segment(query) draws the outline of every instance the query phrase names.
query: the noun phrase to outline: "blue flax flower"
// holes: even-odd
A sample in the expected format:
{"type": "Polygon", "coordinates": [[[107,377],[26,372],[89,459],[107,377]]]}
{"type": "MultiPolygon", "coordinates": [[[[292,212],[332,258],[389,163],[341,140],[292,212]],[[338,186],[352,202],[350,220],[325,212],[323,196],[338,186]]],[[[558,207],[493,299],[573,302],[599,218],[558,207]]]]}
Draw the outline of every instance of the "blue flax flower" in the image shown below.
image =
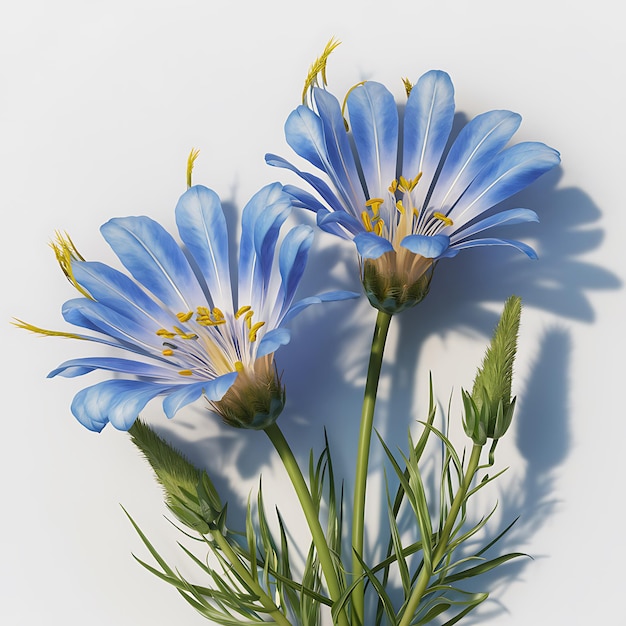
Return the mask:
{"type": "Polygon", "coordinates": [[[454,116],[454,90],[449,75],[442,71],[429,71],[413,86],[407,83],[408,96],[401,135],[398,109],[392,94],[380,83],[368,81],[351,88],[344,103],[348,122],[337,98],[309,78],[303,101],[309,104],[297,107],[288,117],[285,128],[287,142],[296,153],[326,175],[330,182],[301,170],[283,158],[268,153],[267,163],[292,170],[316,190],[323,201],[298,187],[287,185],[284,189],[294,197],[296,205],[315,211],[320,228],[344,238],[353,239],[361,258],[362,276],[366,292],[373,306],[391,313],[416,303],[426,294],[435,261],[475,246],[511,245],[534,259],[537,254],[525,243],[483,235],[491,227],[538,220],[536,213],[523,207],[493,212],[491,208],[528,185],[560,162],[559,153],[540,142],[525,142],[506,147],[522,120],[518,114],[501,109],[479,115],[464,127],[447,150],[454,116]]]}
{"type": "Polygon", "coordinates": [[[228,257],[228,236],[225,218],[218,196],[207,187],[195,186],[182,195],[176,207],[176,224],[188,255],[162,226],[148,217],[114,218],[102,226],[101,233],[132,277],[107,265],[82,259],[70,239],[61,235],[53,246],[63,271],[83,296],[66,302],[61,310],[66,321],[95,334],[78,334],[47,331],[19,321],[17,325],[39,333],[72,337],[119,348],[130,354],[127,358],[104,356],[80,358],[64,362],[48,376],[76,377],[100,369],[123,375],[81,390],[72,401],[72,413],[89,430],[100,431],[110,421],[117,429],[129,429],[144,406],[156,396],[164,396],[163,407],[169,419],[182,407],[204,396],[212,408],[234,427],[263,428],[273,422],[283,408],[284,396],[272,354],[291,339],[285,323],[310,304],[353,297],[358,294],[339,291],[294,301],[295,292],[303,274],[313,236],[309,226],[292,227],[278,246],[279,231],[292,208],[292,201],[277,182],[258,191],[243,210],[239,260],[237,297],[233,298],[228,257]]]}

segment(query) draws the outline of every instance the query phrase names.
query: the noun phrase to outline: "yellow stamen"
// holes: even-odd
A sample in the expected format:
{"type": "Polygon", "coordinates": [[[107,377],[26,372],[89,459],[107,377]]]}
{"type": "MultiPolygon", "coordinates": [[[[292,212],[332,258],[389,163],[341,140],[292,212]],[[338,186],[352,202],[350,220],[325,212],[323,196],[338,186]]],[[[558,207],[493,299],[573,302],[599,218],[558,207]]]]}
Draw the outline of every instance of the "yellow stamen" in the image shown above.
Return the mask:
{"type": "Polygon", "coordinates": [[[162,353],[165,356],[171,356],[175,353],[174,352],[173,350],[168,348],[163,350],[162,353]]]}
{"type": "Polygon", "coordinates": [[[256,323],[250,328],[249,333],[249,339],[252,343],[256,340],[258,331],[261,327],[265,325],[265,321],[261,321],[256,323]]]}
{"type": "Polygon", "coordinates": [[[192,370],[187,369],[185,370],[180,370],[178,373],[179,375],[184,376],[192,376],[193,374],[192,370]]]}
{"type": "Polygon", "coordinates": [[[439,212],[434,212],[432,216],[443,222],[445,226],[452,226],[454,221],[445,215],[439,212]]]}
{"type": "Polygon", "coordinates": [[[415,178],[410,181],[410,188],[409,190],[411,191],[416,187],[419,182],[421,178],[423,173],[419,172],[415,178]]]}
{"type": "Polygon", "coordinates": [[[250,329],[251,329],[252,324],[251,320],[254,314],[253,310],[249,310],[244,316],[244,320],[249,330],[250,329]]]}
{"type": "Polygon", "coordinates": [[[398,188],[399,186],[400,191],[405,192],[409,191],[410,186],[411,184],[404,176],[400,176],[399,181],[398,188]]]}
{"type": "Polygon", "coordinates": [[[214,319],[215,319],[217,323],[225,319],[224,313],[218,308],[214,307],[212,312],[213,314],[214,319]]]}
{"type": "Polygon", "coordinates": [[[370,216],[368,212],[364,210],[361,214],[361,217],[365,227],[368,232],[372,232],[373,228],[370,216]]]}
{"type": "Polygon", "coordinates": [[[187,183],[187,188],[190,188],[192,185],[192,173],[194,166],[196,160],[198,156],[200,151],[198,149],[192,148],[188,157],[187,162],[187,169],[186,173],[187,183]]]}
{"type": "Polygon", "coordinates": [[[180,312],[176,314],[177,318],[183,323],[187,322],[193,315],[193,311],[190,311],[186,313],[180,312]]]}
{"type": "Polygon", "coordinates": [[[371,208],[373,213],[374,217],[378,216],[380,210],[380,206],[384,203],[384,199],[378,198],[371,198],[365,202],[366,207],[371,208]]]}
{"type": "Polygon", "coordinates": [[[344,124],[346,131],[349,131],[349,126],[345,116],[345,110],[347,106],[347,100],[350,94],[353,90],[366,83],[368,81],[361,81],[350,88],[347,92],[344,98],[341,109],[343,120],[344,118],[344,124]]]}
{"type": "Polygon", "coordinates": [[[163,328],[156,331],[156,335],[161,337],[170,338],[170,339],[175,337],[175,333],[171,332],[164,328],[163,328]]]}
{"type": "Polygon", "coordinates": [[[235,314],[235,319],[239,319],[240,317],[246,313],[251,310],[251,306],[247,305],[240,307],[238,311],[235,314]]]}
{"type": "Polygon", "coordinates": [[[85,340],[86,338],[76,334],[72,333],[68,333],[60,331],[54,331],[41,328],[25,322],[17,318],[14,318],[14,321],[10,322],[16,327],[45,336],[54,336],[85,340]]]}
{"type": "Polygon", "coordinates": [[[402,214],[405,214],[405,209],[401,200],[398,200],[396,203],[396,207],[398,211],[402,214]]]}
{"type": "Polygon", "coordinates": [[[398,187],[398,182],[397,180],[393,180],[388,188],[390,193],[394,194],[396,191],[398,187]]]}
{"type": "Polygon", "coordinates": [[[244,366],[242,362],[240,361],[236,361],[234,365],[236,373],[237,372],[243,372],[244,370],[244,366]]]}
{"type": "Polygon", "coordinates": [[[382,219],[380,219],[375,223],[374,228],[374,230],[375,234],[382,237],[384,227],[384,223],[382,219]]]}
{"type": "Polygon", "coordinates": [[[186,332],[182,329],[176,326],[173,327],[177,335],[182,339],[188,340],[191,339],[197,339],[197,335],[193,333],[188,333],[186,332]]]}
{"type": "Polygon", "coordinates": [[[410,94],[413,87],[413,85],[408,78],[403,78],[402,80],[404,85],[407,97],[408,98],[410,94]]]}
{"type": "Polygon", "coordinates": [[[318,85],[318,75],[321,76],[321,81],[324,88],[327,84],[326,69],[327,61],[330,55],[341,42],[332,37],[326,45],[322,53],[313,63],[310,68],[304,84],[302,95],[302,104],[306,105],[306,98],[307,94],[311,88],[318,85]]]}

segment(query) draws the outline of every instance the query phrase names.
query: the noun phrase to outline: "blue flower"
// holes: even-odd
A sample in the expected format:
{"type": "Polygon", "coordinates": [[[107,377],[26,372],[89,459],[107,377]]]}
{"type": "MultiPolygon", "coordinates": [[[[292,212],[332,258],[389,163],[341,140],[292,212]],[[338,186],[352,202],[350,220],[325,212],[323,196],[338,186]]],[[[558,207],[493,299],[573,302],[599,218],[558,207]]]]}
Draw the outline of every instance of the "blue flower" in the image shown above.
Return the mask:
{"type": "Polygon", "coordinates": [[[559,153],[541,142],[525,142],[506,147],[522,120],[519,114],[499,109],[479,115],[464,127],[446,152],[454,117],[454,90],[449,75],[442,71],[428,71],[413,87],[407,85],[408,99],[404,112],[402,136],[397,105],[391,93],[380,83],[368,81],[351,88],[345,101],[351,132],[338,99],[308,79],[310,106],[298,106],[288,117],[285,128],[287,142],[296,153],[325,174],[330,182],[301,170],[283,158],[268,153],[266,162],[293,171],[317,191],[322,200],[293,185],[284,186],[298,206],[315,211],[319,227],[336,235],[353,240],[362,259],[364,285],[373,305],[394,312],[414,303],[407,291],[426,294],[434,262],[475,246],[509,245],[536,259],[534,250],[522,242],[482,235],[492,227],[539,220],[535,212],[522,207],[494,212],[489,209],[522,189],[560,162],[559,153]]]}
{"type": "Polygon", "coordinates": [[[253,196],[243,211],[236,298],[231,287],[226,220],[218,196],[207,187],[195,186],[182,195],[176,207],[176,224],[188,255],[162,226],[148,217],[115,218],[103,225],[100,231],[131,276],[102,263],[83,260],[70,239],[59,235],[53,247],[63,271],[83,296],[66,302],[61,310],[66,321],[95,334],[77,334],[43,330],[18,320],[18,326],[41,333],[87,340],[125,350],[129,357],[95,356],[66,361],[48,375],[74,377],[99,369],[123,375],[81,390],[72,401],[72,413],[89,430],[100,431],[109,422],[122,431],[129,429],[144,406],[156,396],[164,396],[163,408],[169,419],[182,407],[204,396],[214,410],[233,426],[263,428],[273,422],[283,408],[284,392],[274,364],[273,353],[291,339],[285,323],[310,304],[356,297],[352,292],[331,292],[294,302],[294,297],[305,267],[313,235],[309,226],[292,227],[278,245],[280,229],[292,208],[292,200],[277,183],[265,187],[253,196]]]}

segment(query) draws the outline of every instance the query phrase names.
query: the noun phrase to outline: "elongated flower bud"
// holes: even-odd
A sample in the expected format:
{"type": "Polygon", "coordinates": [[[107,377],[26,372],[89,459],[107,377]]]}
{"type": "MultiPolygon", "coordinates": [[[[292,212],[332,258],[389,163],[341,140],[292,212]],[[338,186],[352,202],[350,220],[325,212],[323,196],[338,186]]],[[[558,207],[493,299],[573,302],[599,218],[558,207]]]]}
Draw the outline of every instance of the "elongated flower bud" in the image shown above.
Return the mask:
{"type": "Polygon", "coordinates": [[[466,433],[477,445],[484,445],[488,437],[497,440],[505,434],[512,421],[515,405],[515,398],[511,398],[511,390],[514,361],[517,349],[517,342],[521,312],[521,298],[512,295],[506,302],[499,322],[495,330],[489,347],[475,378],[471,395],[463,389],[463,400],[465,412],[464,427],[466,433]]]}

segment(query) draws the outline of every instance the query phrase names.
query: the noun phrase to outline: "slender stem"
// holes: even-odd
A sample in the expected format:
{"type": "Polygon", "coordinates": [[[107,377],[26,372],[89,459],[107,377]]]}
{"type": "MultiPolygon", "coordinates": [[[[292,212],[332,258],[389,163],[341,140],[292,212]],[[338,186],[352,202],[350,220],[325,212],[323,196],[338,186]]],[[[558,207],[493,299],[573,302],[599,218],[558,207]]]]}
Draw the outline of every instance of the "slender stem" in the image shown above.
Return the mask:
{"type": "MultiPolygon", "coordinates": [[[[355,480],[352,535],[353,561],[352,575],[354,580],[358,579],[363,574],[363,569],[357,555],[363,557],[365,501],[371,439],[377,392],[382,363],[385,344],[392,315],[379,311],[377,317],[373,337],[363,402],[358,447],[355,480]]],[[[361,626],[364,622],[364,582],[362,579],[352,592],[352,602],[354,626],[361,626]]]]}
{"type": "Polygon", "coordinates": [[[474,444],[463,481],[455,496],[438,542],[432,555],[430,567],[424,563],[408,602],[399,626],[409,626],[412,621],[430,581],[432,573],[445,554],[448,547],[448,543],[458,515],[479,465],[482,446],[474,444]]]}
{"type": "MultiPolygon", "coordinates": [[[[339,583],[333,558],[327,543],[325,534],[321,526],[317,508],[313,501],[308,487],[297,462],[290,447],[278,425],[274,423],[266,428],[265,431],[279,455],[290,478],[299,500],[310,530],[320,564],[324,575],[331,600],[336,603],[342,594],[342,589],[339,583]]],[[[350,626],[344,608],[338,615],[338,624],[342,626],[350,626]]]]}
{"type": "Polygon", "coordinates": [[[291,626],[291,623],[279,609],[265,591],[253,578],[250,573],[240,560],[235,552],[229,543],[220,531],[211,532],[213,538],[232,565],[237,574],[243,579],[253,592],[257,594],[261,603],[275,623],[284,626],[291,626]]]}

